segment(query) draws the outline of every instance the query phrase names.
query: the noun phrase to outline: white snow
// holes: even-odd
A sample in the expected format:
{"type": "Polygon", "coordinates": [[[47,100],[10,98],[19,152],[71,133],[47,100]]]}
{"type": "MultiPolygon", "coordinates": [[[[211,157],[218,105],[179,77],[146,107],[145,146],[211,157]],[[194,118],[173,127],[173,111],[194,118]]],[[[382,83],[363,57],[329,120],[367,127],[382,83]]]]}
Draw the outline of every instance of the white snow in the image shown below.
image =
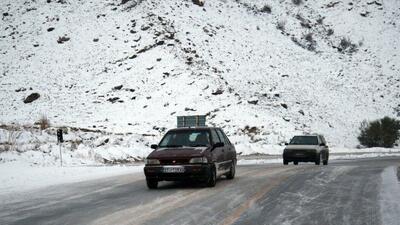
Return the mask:
{"type": "MultiPolygon", "coordinates": [[[[88,167],[83,165],[101,165],[140,161],[151,152],[150,144],[157,143],[167,130],[174,127],[176,115],[207,114],[208,125],[223,127],[241,155],[262,154],[280,156],[284,148],[283,144],[296,134],[311,133],[323,133],[331,146],[332,160],[362,157],[375,157],[400,154],[400,149],[355,149],[360,122],[387,116],[400,118],[400,22],[400,1],[392,0],[378,1],[382,6],[361,1],[340,1],[335,7],[328,7],[326,1],[303,1],[302,5],[296,6],[290,1],[267,1],[273,10],[270,14],[258,12],[266,3],[260,0],[248,0],[206,1],[204,8],[193,5],[191,1],[173,0],[128,1],[124,6],[118,0],[95,1],[41,1],[1,0],[0,42],[0,125],[26,127],[11,133],[8,128],[0,129],[0,159],[2,190],[41,186],[40,179],[44,179],[43,185],[114,175],[131,171],[132,167],[88,167]],[[56,127],[66,127],[67,133],[62,150],[65,168],[59,168],[59,147],[56,142],[55,131],[56,127]],[[353,53],[341,53],[336,49],[344,36],[357,45],[358,51],[353,53]],[[30,127],[44,115],[49,118],[52,128],[42,132],[30,127]],[[298,45],[308,44],[303,36],[311,32],[316,44],[315,51],[310,51],[298,45]],[[42,96],[32,103],[24,104],[22,100],[35,91],[42,96]],[[56,43],[63,35],[71,39],[63,44],[56,43]],[[282,21],[286,24],[284,31],[277,29],[276,25],[282,21]],[[310,29],[300,25],[301,20],[310,24],[310,29]],[[87,128],[91,131],[76,131],[72,128],[87,128]],[[223,90],[222,94],[215,95],[215,90],[223,90]],[[335,32],[331,35],[326,35],[329,29],[335,32]],[[359,14],[367,11],[368,15],[364,17],[359,14]],[[113,87],[124,85],[119,91],[113,87]]],[[[240,161],[239,164],[282,162],[278,158],[261,161],[240,161]]]]}
{"type": "Polygon", "coordinates": [[[380,118],[386,115],[398,118],[399,99],[400,43],[399,14],[400,2],[395,0],[382,0],[382,6],[357,0],[352,6],[345,0],[331,8],[326,1],[306,2],[297,7],[290,1],[268,1],[273,10],[270,14],[257,12],[266,2],[249,0],[207,1],[204,7],[198,7],[189,1],[173,0],[128,1],[124,6],[118,0],[108,0],[103,2],[68,0],[65,4],[41,1],[3,0],[0,4],[3,14],[0,30],[0,122],[5,123],[33,124],[43,115],[47,115],[53,125],[92,128],[110,132],[160,135],[154,126],[168,129],[174,127],[176,115],[209,114],[208,120],[210,125],[222,126],[236,144],[246,147],[250,142],[265,145],[279,145],[295,134],[310,132],[322,132],[333,146],[353,148],[357,143],[358,126],[362,120],[380,118]],[[338,52],[337,48],[343,36],[358,45],[358,51],[352,54],[338,52]],[[303,36],[311,32],[316,43],[316,51],[308,51],[291,40],[296,38],[301,45],[307,43],[303,36]],[[37,92],[42,96],[33,103],[25,104],[21,101],[32,92],[37,92]],[[260,128],[256,135],[241,132],[246,125],[260,128]],[[285,21],[285,33],[275,27],[279,21],[285,21]],[[71,39],[63,44],[57,44],[58,38],[65,35],[71,39]],[[143,53],[139,51],[157,42],[161,43],[143,53]],[[307,21],[311,28],[300,26],[300,20],[307,21]],[[110,103],[107,99],[118,97],[121,102],[110,103]],[[219,95],[211,95],[217,89],[225,91],[219,95]],[[113,90],[114,86],[123,84],[122,90],[113,90]],[[366,11],[370,12],[366,18],[359,14],[366,11]],[[331,29],[335,32],[328,37],[327,29],[331,29]],[[256,106],[248,102],[258,100],[256,106]],[[46,30],[51,27],[55,28],[50,33],[46,30]],[[316,22],[320,18],[324,18],[322,23],[316,22]],[[140,2],[137,6],[130,8],[136,2],[140,2]],[[27,90],[17,92],[21,87],[27,90]]]}
{"type": "MultiPolygon", "coordinates": [[[[396,153],[387,153],[383,152],[383,153],[379,152],[369,153],[354,154],[354,153],[349,152],[347,153],[330,155],[329,159],[330,161],[335,160],[346,160],[363,159],[370,158],[391,157],[400,157],[400,152],[396,153]]],[[[283,160],[281,156],[266,158],[262,156],[261,155],[258,159],[257,157],[250,159],[239,159],[237,163],[239,165],[247,165],[266,164],[282,164],[283,160]]]]}
{"type": "Polygon", "coordinates": [[[68,183],[78,182],[109,177],[120,175],[131,174],[142,172],[144,166],[140,165],[104,166],[69,166],[65,167],[55,166],[32,166],[24,162],[0,163],[0,195],[10,194],[9,193],[26,191],[39,188],[47,187],[51,185],[56,185],[68,183]]]}
{"type": "Polygon", "coordinates": [[[380,210],[382,217],[382,224],[387,225],[395,225],[399,224],[400,218],[400,203],[399,205],[400,197],[400,181],[399,179],[400,167],[388,167],[381,173],[382,180],[380,194],[380,210]]]}

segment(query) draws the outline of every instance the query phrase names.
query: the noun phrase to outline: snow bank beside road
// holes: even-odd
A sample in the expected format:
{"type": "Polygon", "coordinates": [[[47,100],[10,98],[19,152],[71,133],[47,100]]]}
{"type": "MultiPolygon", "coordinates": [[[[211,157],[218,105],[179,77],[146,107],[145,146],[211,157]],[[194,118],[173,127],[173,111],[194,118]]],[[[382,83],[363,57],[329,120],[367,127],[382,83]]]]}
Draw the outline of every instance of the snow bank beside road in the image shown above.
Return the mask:
{"type": "MultiPolygon", "coordinates": [[[[329,160],[346,160],[363,159],[370,158],[391,157],[400,157],[400,152],[377,152],[367,153],[369,152],[361,153],[354,153],[348,152],[346,153],[334,153],[330,155],[329,160]]],[[[270,156],[264,155],[260,155],[258,156],[251,156],[239,158],[238,162],[236,163],[239,165],[245,165],[266,164],[270,164],[272,163],[277,164],[281,164],[283,159],[281,155],[274,155],[270,156]]]]}
{"type": "Polygon", "coordinates": [[[399,172],[399,168],[391,167],[387,167],[383,172],[381,176],[382,180],[380,196],[380,206],[382,218],[382,224],[389,225],[393,225],[397,224],[400,219],[400,216],[398,212],[400,212],[400,207],[399,203],[400,199],[400,186],[399,177],[397,177],[399,172]]]}
{"type": "Polygon", "coordinates": [[[0,184],[1,182],[0,191],[0,195],[40,188],[58,184],[78,182],[114,176],[134,173],[141,172],[143,168],[143,165],[129,166],[84,166],[62,167],[52,166],[44,167],[32,166],[23,162],[14,162],[10,163],[6,163],[0,164],[0,184]]]}
{"type": "MultiPolygon", "coordinates": [[[[282,155],[285,145],[281,146],[282,145],[267,145],[256,143],[240,143],[236,145],[236,149],[238,153],[241,153],[241,155],[254,155],[258,154],[271,155],[282,155]]],[[[371,148],[361,148],[363,149],[351,148],[338,147],[332,146],[334,147],[330,147],[330,153],[334,153],[343,154],[347,153],[351,154],[374,153],[380,154],[383,153],[400,153],[400,147],[394,148],[377,148],[379,147],[371,148]]]]}

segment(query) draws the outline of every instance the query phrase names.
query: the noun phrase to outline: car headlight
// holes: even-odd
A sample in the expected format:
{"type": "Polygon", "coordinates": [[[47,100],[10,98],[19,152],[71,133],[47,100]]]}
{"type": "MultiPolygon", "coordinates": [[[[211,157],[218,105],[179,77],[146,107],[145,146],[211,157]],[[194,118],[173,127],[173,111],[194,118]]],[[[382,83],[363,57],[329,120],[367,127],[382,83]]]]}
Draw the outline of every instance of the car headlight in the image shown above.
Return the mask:
{"type": "Polygon", "coordinates": [[[152,165],[156,164],[160,164],[160,161],[157,159],[145,159],[145,164],[154,164],[152,165]]]}
{"type": "Polygon", "coordinates": [[[197,158],[193,158],[188,162],[191,163],[207,163],[208,161],[206,157],[195,157],[197,158]]]}

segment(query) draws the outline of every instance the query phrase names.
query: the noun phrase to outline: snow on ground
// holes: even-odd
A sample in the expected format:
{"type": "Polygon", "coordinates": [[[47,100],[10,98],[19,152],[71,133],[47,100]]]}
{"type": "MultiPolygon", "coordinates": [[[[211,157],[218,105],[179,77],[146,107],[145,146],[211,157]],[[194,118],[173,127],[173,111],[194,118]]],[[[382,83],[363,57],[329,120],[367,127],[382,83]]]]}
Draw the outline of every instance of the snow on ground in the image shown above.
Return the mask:
{"type": "Polygon", "coordinates": [[[1,195],[13,192],[18,192],[45,187],[53,185],[85,181],[90,180],[115,176],[120,175],[136,173],[142,171],[144,165],[135,165],[137,166],[129,165],[107,166],[69,166],[65,167],[55,166],[33,166],[23,162],[0,163],[0,195],[1,195]]]}
{"type": "Polygon", "coordinates": [[[399,97],[400,45],[399,38],[399,1],[387,0],[370,3],[363,1],[341,1],[337,3],[305,1],[298,6],[289,1],[234,0],[220,1],[206,1],[205,7],[198,7],[190,1],[174,0],[127,1],[124,5],[118,0],[94,1],[42,1],[2,0],[0,4],[2,10],[0,44],[0,123],[32,124],[45,114],[55,126],[70,126],[104,130],[108,132],[159,135],[159,130],[174,128],[176,115],[207,114],[210,125],[222,126],[238,146],[261,142],[266,145],[278,145],[288,140],[292,135],[307,132],[321,132],[335,145],[353,148],[357,143],[356,138],[360,122],[365,119],[374,119],[386,116],[399,117],[399,97]],[[26,104],[22,101],[33,92],[40,93],[40,99],[26,104]],[[340,44],[344,37],[349,40],[350,48],[340,44]],[[271,13],[260,10],[270,3],[271,13]],[[254,132],[246,132],[246,126],[255,127],[254,132]],[[61,37],[68,37],[67,41],[58,43],[61,37]],[[281,22],[285,28],[278,28],[281,22]]]}
{"type": "MultiPolygon", "coordinates": [[[[264,154],[267,155],[282,155],[285,147],[285,145],[281,146],[282,145],[266,145],[254,143],[251,144],[240,144],[236,146],[237,152],[241,153],[243,155],[264,154]]],[[[343,154],[347,153],[351,154],[364,153],[399,153],[400,151],[400,147],[390,148],[377,148],[379,147],[371,148],[353,148],[335,147],[335,146],[329,148],[330,153],[336,153],[343,154]]]]}
{"type": "MultiPolygon", "coordinates": [[[[143,163],[132,164],[114,165],[95,164],[89,165],[70,165],[68,164],[63,167],[60,166],[59,161],[55,161],[51,164],[42,165],[29,163],[28,161],[20,159],[20,160],[11,161],[0,163],[0,184],[0,195],[4,195],[14,193],[61,184],[79,182],[96,179],[100,179],[114,176],[143,173],[143,163]]],[[[397,153],[376,153],[354,154],[349,153],[341,155],[331,155],[329,160],[348,160],[360,158],[369,158],[393,156],[400,156],[400,151],[397,153]]],[[[239,158],[238,165],[271,164],[269,163],[282,164],[282,158],[279,156],[270,156],[269,158],[251,159],[239,158]]],[[[390,190],[382,192],[387,194],[394,193],[390,190]]],[[[383,201],[387,201],[387,197],[383,201]]]]}
{"type": "MultiPolygon", "coordinates": [[[[138,134],[120,134],[75,130],[71,128],[65,128],[64,142],[61,146],[62,157],[65,165],[84,165],[111,164],[126,163],[140,161],[148,155],[151,151],[150,144],[159,142],[154,136],[145,136],[138,134]]],[[[52,128],[43,131],[33,128],[25,128],[13,130],[0,129],[0,163],[17,161],[20,162],[25,162],[32,165],[47,166],[57,165],[60,160],[60,145],[57,144],[56,129],[52,128]]]]}
{"type": "MultiPolygon", "coordinates": [[[[362,159],[369,158],[390,157],[400,157],[400,150],[396,152],[387,152],[361,153],[356,154],[349,152],[340,154],[336,154],[334,153],[330,155],[329,160],[347,160],[362,159]]],[[[240,158],[239,156],[238,165],[245,165],[264,164],[268,164],[272,163],[277,164],[282,164],[283,161],[281,155],[277,156],[275,156],[267,157],[263,156],[255,157],[250,158],[252,159],[244,158],[240,158]]]]}
{"type": "MultiPolygon", "coordinates": [[[[63,164],[69,166],[93,165],[114,164],[122,164],[140,162],[152,151],[150,145],[159,141],[162,133],[152,136],[133,134],[123,134],[88,131],[83,131],[70,128],[64,128],[66,132],[61,149],[63,164]]],[[[14,130],[0,129],[0,164],[18,162],[33,166],[39,166],[48,167],[60,165],[60,146],[56,141],[56,128],[50,128],[43,131],[33,128],[26,128],[18,130],[14,130]]],[[[400,148],[361,148],[357,149],[332,146],[334,147],[330,147],[331,159],[374,157],[387,155],[400,154],[400,148]]],[[[251,143],[244,141],[240,141],[235,145],[238,155],[243,156],[281,156],[286,145],[268,145],[261,142],[251,143]]]]}
{"type": "MultiPolygon", "coordinates": [[[[40,131],[36,129],[23,129],[17,136],[11,150],[0,153],[0,195],[12,192],[17,192],[64,183],[76,182],[138,172],[142,172],[143,164],[142,160],[151,151],[149,147],[150,143],[156,143],[157,137],[141,136],[141,141],[137,141],[137,135],[99,133],[74,131],[69,127],[62,149],[63,167],[60,167],[60,151],[55,139],[55,129],[40,131]],[[132,166],[133,162],[137,166],[132,166]]],[[[285,146],[254,144],[239,144],[236,149],[240,153],[238,165],[274,163],[282,163],[281,155],[285,146]]],[[[330,160],[396,156],[400,156],[400,148],[386,149],[382,148],[352,149],[332,147],[331,151],[330,160]]],[[[8,138],[9,134],[6,130],[0,129],[0,143],[7,142],[1,138],[8,138]]]]}
{"type": "MultiPolygon", "coordinates": [[[[50,181],[45,175],[53,170],[54,182],[65,180],[77,180],[130,171],[130,167],[83,167],[82,165],[114,164],[140,161],[151,152],[150,144],[157,143],[166,130],[175,127],[176,115],[207,114],[208,124],[223,127],[241,155],[265,154],[280,157],[284,148],[283,144],[296,134],[319,132],[325,135],[331,147],[332,158],[372,157],[400,153],[399,149],[354,149],[361,120],[381,118],[385,115],[400,118],[400,74],[399,34],[400,2],[395,0],[369,2],[363,1],[339,1],[335,3],[323,1],[304,1],[298,7],[290,1],[233,0],[221,1],[206,1],[204,8],[193,5],[191,1],[173,0],[128,1],[124,4],[117,0],[95,1],[41,1],[1,0],[1,6],[0,40],[0,125],[18,124],[30,127],[44,115],[49,118],[52,128],[43,132],[29,128],[13,132],[0,128],[0,152],[11,148],[0,154],[0,167],[9,173],[1,173],[1,180],[16,184],[25,180],[33,186],[39,185],[34,176],[50,181]],[[67,133],[62,150],[65,168],[58,168],[60,147],[56,144],[55,131],[56,127],[65,127],[67,133]],[[22,101],[33,92],[40,93],[40,99],[26,104],[22,101]],[[345,49],[340,43],[344,39],[349,40],[351,45],[345,49]],[[270,14],[261,10],[268,3],[272,10],[270,14]],[[60,37],[68,37],[67,41],[59,43],[60,37]]],[[[282,160],[272,159],[264,162],[277,162],[282,160]]]]}
{"type": "Polygon", "coordinates": [[[382,224],[389,225],[395,225],[399,224],[400,218],[400,204],[399,206],[400,198],[400,167],[387,167],[383,172],[381,176],[382,177],[382,181],[380,195],[380,209],[382,217],[382,224]]]}

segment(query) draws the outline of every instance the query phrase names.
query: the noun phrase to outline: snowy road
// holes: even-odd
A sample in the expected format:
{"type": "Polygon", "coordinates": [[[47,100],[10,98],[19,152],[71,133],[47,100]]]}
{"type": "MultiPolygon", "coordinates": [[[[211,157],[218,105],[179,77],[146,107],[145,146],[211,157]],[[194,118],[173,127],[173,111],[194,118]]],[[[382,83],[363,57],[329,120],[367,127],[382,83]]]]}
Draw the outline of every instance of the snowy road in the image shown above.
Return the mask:
{"type": "Polygon", "coordinates": [[[305,164],[284,166],[276,164],[238,166],[237,176],[233,181],[220,179],[215,188],[204,188],[194,185],[178,183],[161,183],[159,190],[148,190],[145,184],[144,176],[140,173],[66,185],[56,186],[31,192],[0,196],[0,224],[147,224],[297,224],[347,224],[351,225],[364,224],[394,224],[400,220],[399,174],[400,158],[382,158],[376,159],[333,161],[327,167],[305,164]]]}

